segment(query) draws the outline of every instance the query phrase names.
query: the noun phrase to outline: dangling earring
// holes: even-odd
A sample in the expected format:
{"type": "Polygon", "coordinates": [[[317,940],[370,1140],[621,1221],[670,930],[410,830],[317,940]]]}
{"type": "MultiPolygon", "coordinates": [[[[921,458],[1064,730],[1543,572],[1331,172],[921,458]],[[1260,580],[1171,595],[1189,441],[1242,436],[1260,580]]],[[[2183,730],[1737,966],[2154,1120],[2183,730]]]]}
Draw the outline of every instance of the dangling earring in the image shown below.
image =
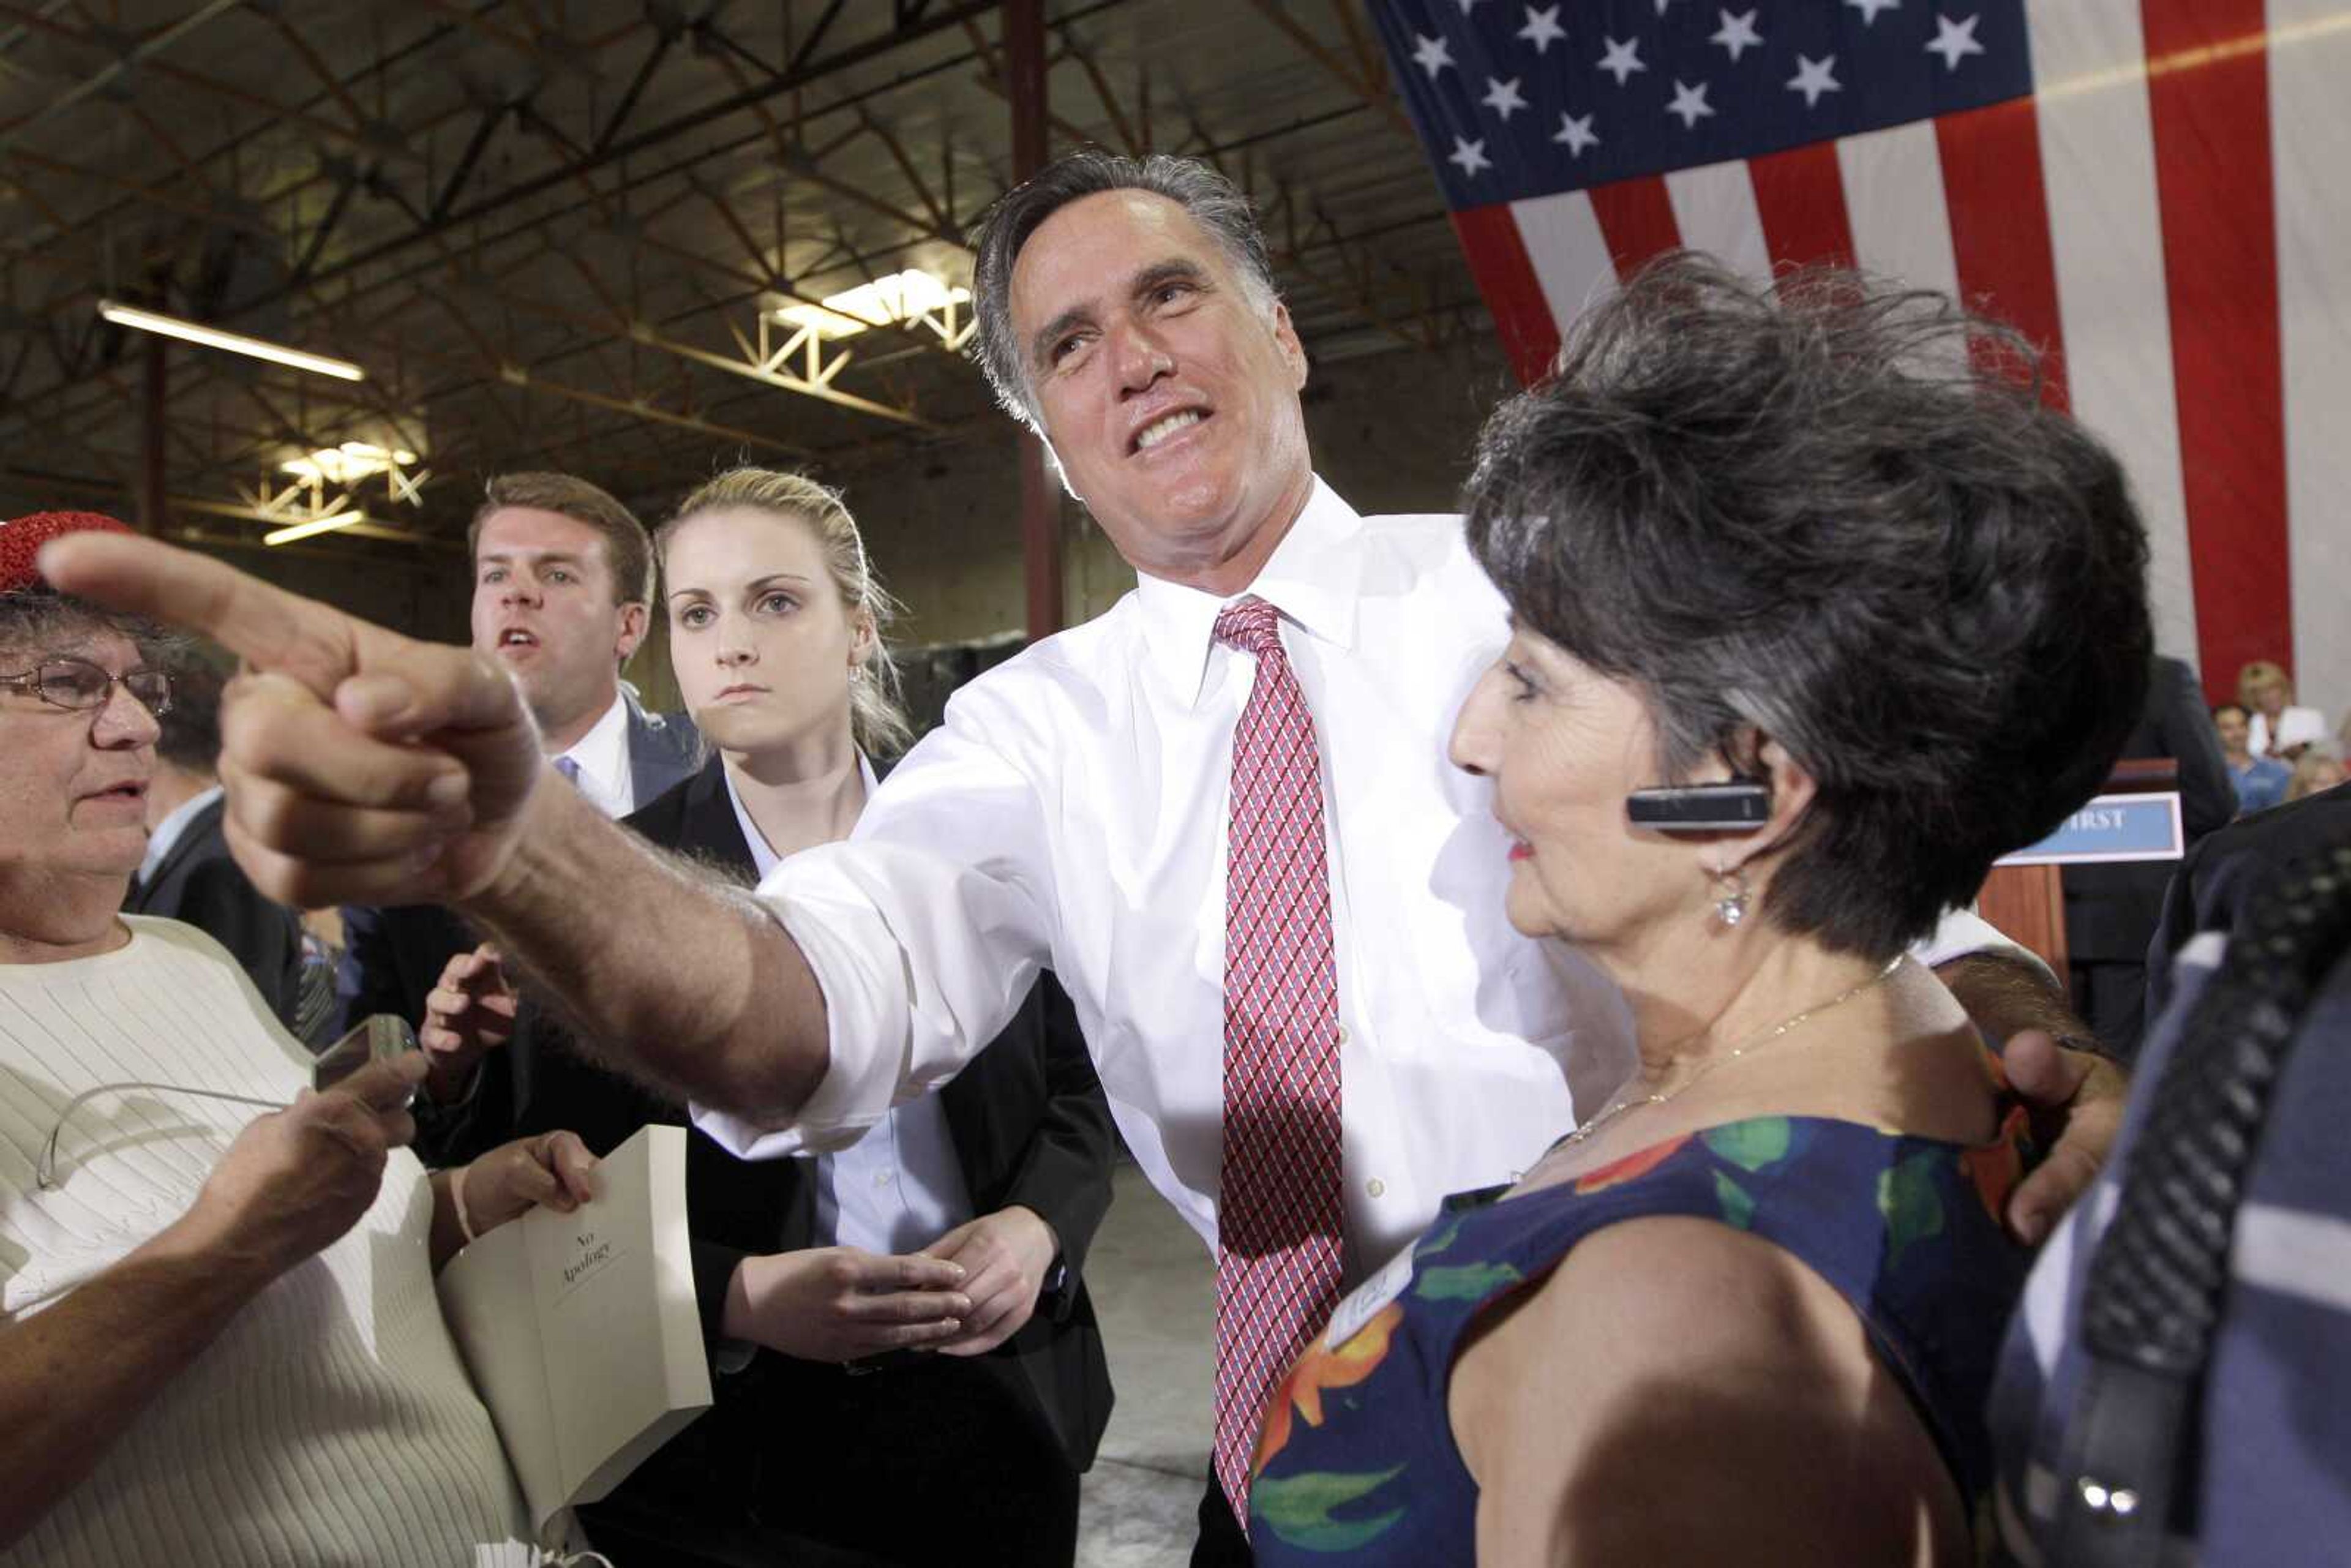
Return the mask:
{"type": "Polygon", "coordinates": [[[1715,917],[1724,928],[1737,928],[1746,917],[1750,889],[1742,871],[1736,867],[1727,871],[1717,869],[1710,873],[1718,885],[1718,894],[1714,906],[1715,917]]]}

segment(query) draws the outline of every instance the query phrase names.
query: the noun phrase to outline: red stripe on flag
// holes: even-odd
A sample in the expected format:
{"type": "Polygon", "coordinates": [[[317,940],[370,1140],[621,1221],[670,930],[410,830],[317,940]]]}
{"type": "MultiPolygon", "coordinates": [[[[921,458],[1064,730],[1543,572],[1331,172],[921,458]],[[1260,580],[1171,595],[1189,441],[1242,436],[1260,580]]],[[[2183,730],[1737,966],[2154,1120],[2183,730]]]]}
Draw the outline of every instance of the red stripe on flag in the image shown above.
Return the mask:
{"type": "Polygon", "coordinates": [[[1855,250],[1834,141],[1802,146],[1750,160],[1750,176],[1769,252],[1774,264],[1854,266],[1855,250]]]}
{"type": "Polygon", "coordinates": [[[1941,117],[1936,121],[1941,170],[1959,290],[1968,304],[2014,326],[2044,352],[2043,392],[2050,406],[2064,409],[2069,402],[2062,355],[2064,341],[2035,107],[2025,98],[1941,117]]]}
{"type": "Polygon", "coordinates": [[[1683,243],[1662,176],[1625,180],[1589,188],[1588,194],[1619,278],[1628,278],[1640,266],[1656,256],[1678,247],[1683,243]]]}
{"type": "Polygon", "coordinates": [[[2202,674],[2209,691],[2231,689],[2241,664],[2258,658],[2292,664],[2293,647],[2276,239],[2266,47],[2241,47],[2265,31],[2263,0],[2143,0],[2142,8],[2189,532],[2202,674]]]}
{"type": "Polygon", "coordinates": [[[1451,214],[1469,267],[1493,318],[1505,350],[1522,385],[1533,383],[1547,370],[1560,347],[1559,326],[1553,319],[1509,204],[1499,204],[1451,214]]]}

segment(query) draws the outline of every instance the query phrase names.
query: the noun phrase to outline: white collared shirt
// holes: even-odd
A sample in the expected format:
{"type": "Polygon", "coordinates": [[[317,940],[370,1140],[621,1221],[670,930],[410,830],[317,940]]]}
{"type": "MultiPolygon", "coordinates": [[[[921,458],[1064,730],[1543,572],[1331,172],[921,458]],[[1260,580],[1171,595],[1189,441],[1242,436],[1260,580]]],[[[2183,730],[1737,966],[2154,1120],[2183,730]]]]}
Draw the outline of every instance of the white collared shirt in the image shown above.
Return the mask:
{"type": "MultiPolygon", "coordinates": [[[[697,1110],[697,1122],[736,1152],[759,1158],[852,1141],[894,1101],[937,1086],[1001,1029],[1043,965],[1070,992],[1123,1138],[1149,1179],[1214,1249],[1221,1145],[1226,862],[1232,736],[1255,678],[1254,657],[1212,640],[1223,600],[1147,576],[1102,617],[1042,642],[959,690],[945,717],[882,785],[848,842],[803,851],[766,878],[759,892],[806,955],[827,997],[831,1067],[790,1130],[770,1134],[740,1118],[697,1110]]],[[[1283,643],[1315,718],[1322,766],[1340,1012],[1347,1280],[1359,1280],[1425,1228],[1447,1194],[1510,1180],[1573,1124],[1575,1102],[1596,1107],[1632,1068],[1630,1019],[1614,985],[1564,945],[1520,936],[1504,915],[1510,839],[1491,815],[1491,783],[1451,766],[1446,744],[1461,701],[1509,639],[1506,604],[1469,554],[1458,516],[1361,517],[1318,479],[1307,507],[1249,590],[1280,610],[1283,643]]],[[[1936,957],[1999,941],[1991,927],[1966,915],[1936,957]]]]}
{"type": "Polygon", "coordinates": [[[571,759],[579,768],[575,786],[607,817],[617,820],[636,810],[628,741],[628,715],[626,700],[617,693],[611,706],[585,735],[560,756],[571,759]]]}
{"type": "MultiPolygon", "coordinates": [[[[1255,677],[1252,656],[1212,643],[1216,597],[1148,577],[1102,618],[1043,642],[958,691],[946,716],[871,800],[850,841],[794,855],[760,889],[812,963],[828,1001],[831,1068],[793,1131],[769,1134],[718,1113],[701,1124],[737,1149],[773,1155],[852,1140],[895,1100],[937,1085],[997,1033],[1047,965],[1070,992],[1125,1142],[1154,1184],[1213,1247],[1221,1141],[1226,848],[1232,734],[1255,677]]],[[[1317,723],[1323,769],[1340,1011],[1349,1278],[1379,1262],[1424,1228],[1446,1194],[1508,1178],[1573,1124],[1566,1065],[1589,1095],[1604,1094],[1630,1065],[1628,1020],[1614,987],[1562,946],[1518,936],[1503,915],[1510,840],[1489,813],[1490,786],[1446,761],[1446,736],[1464,695],[1507,639],[1506,612],[1449,515],[1363,518],[1319,481],[1304,511],[1249,590],[1281,611],[1284,644],[1317,723]]]]}
{"type": "MultiPolygon", "coordinates": [[[[893,1107],[856,1142],[831,1154],[817,1155],[816,1245],[852,1245],[878,1254],[904,1254],[924,1248],[975,1216],[942,1101],[933,1092],[893,1107]]],[[[729,771],[721,768],[729,800],[761,879],[774,871],[779,860],[744,805],[729,771]]],[[[869,798],[878,784],[870,764],[861,752],[858,764],[869,798]]]]}
{"type": "Polygon", "coordinates": [[[194,818],[212,804],[224,797],[225,788],[216,784],[192,796],[172,810],[152,831],[146,852],[135,878],[135,885],[144,887],[176,844],[194,818]]]}

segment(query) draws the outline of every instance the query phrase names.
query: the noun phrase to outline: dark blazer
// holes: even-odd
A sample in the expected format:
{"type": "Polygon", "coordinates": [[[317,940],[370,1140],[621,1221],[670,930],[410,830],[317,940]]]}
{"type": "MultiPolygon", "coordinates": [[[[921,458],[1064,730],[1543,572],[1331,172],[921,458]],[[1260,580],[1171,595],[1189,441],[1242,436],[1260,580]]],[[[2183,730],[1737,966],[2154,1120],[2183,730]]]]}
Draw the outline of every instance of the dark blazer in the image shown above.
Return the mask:
{"type": "MultiPolygon", "coordinates": [[[[1008,1028],[938,1093],[976,1215],[1021,1204],[1043,1217],[1061,1241],[1065,1281],[1017,1336],[976,1364],[999,1377],[1046,1423],[1074,1470],[1090,1467],[1113,1399],[1100,1334],[1081,1276],[1086,1253],[1109,1204],[1114,1134],[1104,1097],[1070,1000],[1050,976],[1040,978],[1008,1028]]],[[[601,1155],[651,1121],[685,1124],[684,1111],[629,1080],[589,1064],[549,1018],[528,1006],[514,1041],[486,1063],[453,1154],[462,1157],[515,1136],[569,1128],[601,1155]]],[[[707,1338],[715,1343],[727,1284],[742,1258],[815,1245],[817,1185],[811,1162],[794,1158],[739,1162],[698,1130],[690,1138],[686,1184],[697,1291],[707,1338]]],[[[756,868],[715,757],[697,775],[624,821],[656,844],[688,853],[748,881],[756,868]]]]}
{"type": "Polygon", "coordinates": [[[234,861],[224,835],[225,801],[216,800],[191,819],[150,877],[133,883],[122,906],[125,912],[172,918],[199,928],[221,943],[253,978],[265,1002],[280,1020],[293,1027],[301,970],[301,926],[296,912],[262,895],[234,861]]]}
{"type": "MultiPolygon", "coordinates": [[[[2076,969],[2077,1002],[2104,1040],[2126,1060],[2134,1054],[2144,1024],[2142,966],[2148,938],[2160,915],[2164,893],[2177,862],[2065,866],[2062,873],[2069,962],[2076,969]]],[[[2189,847],[2227,822],[2236,810],[2235,789],[2193,669],[2180,660],[2158,656],[2152,672],[2144,711],[2120,755],[2125,759],[2170,758],[2176,762],[2184,838],[2189,847]]]]}
{"type": "MultiPolygon", "coordinates": [[[[477,946],[480,939],[464,921],[442,905],[414,905],[392,907],[346,906],[342,911],[346,945],[336,973],[340,1032],[377,1013],[392,1013],[414,1025],[422,1021],[425,998],[451,956],[477,946]]],[[[701,737],[684,714],[650,715],[625,695],[633,803],[639,810],[695,773],[701,760],[701,737]]],[[[434,1153],[429,1136],[419,1143],[428,1158],[434,1153]]]]}
{"type": "Polygon", "coordinates": [[[2251,907],[2255,892],[2274,879],[2288,863],[2307,852],[2351,841],[2351,783],[2241,819],[2210,835],[2188,853],[2169,883],[2156,932],[2146,956],[2147,1017],[2158,1017],[2172,997],[2172,959],[2197,933],[2214,930],[2235,934],[2239,918],[2251,907]]]}
{"type": "MultiPolygon", "coordinates": [[[[2145,709],[2120,756],[2125,759],[2175,758],[2185,836],[2189,846],[2228,822],[2237,810],[2234,789],[2196,676],[2189,665],[2176,658],[2158,657],[2145,709]]],[[[2064,868],[2069,956],[2085,960],[2139,963],[2176,862],[2064,868]]]]}

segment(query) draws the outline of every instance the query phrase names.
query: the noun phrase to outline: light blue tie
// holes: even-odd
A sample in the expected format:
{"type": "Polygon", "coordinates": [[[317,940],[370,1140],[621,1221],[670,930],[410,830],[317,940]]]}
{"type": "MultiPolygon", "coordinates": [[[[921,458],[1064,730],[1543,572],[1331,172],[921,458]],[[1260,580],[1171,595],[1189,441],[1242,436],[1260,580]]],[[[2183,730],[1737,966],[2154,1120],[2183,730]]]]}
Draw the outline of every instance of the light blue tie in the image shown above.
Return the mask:
{"type": "Polygon", "coordinates": [[[566,754],[556,758],[554,764],[557,770],[566,780],[577,788],[580,770],[577,760],[566,754]]]}

